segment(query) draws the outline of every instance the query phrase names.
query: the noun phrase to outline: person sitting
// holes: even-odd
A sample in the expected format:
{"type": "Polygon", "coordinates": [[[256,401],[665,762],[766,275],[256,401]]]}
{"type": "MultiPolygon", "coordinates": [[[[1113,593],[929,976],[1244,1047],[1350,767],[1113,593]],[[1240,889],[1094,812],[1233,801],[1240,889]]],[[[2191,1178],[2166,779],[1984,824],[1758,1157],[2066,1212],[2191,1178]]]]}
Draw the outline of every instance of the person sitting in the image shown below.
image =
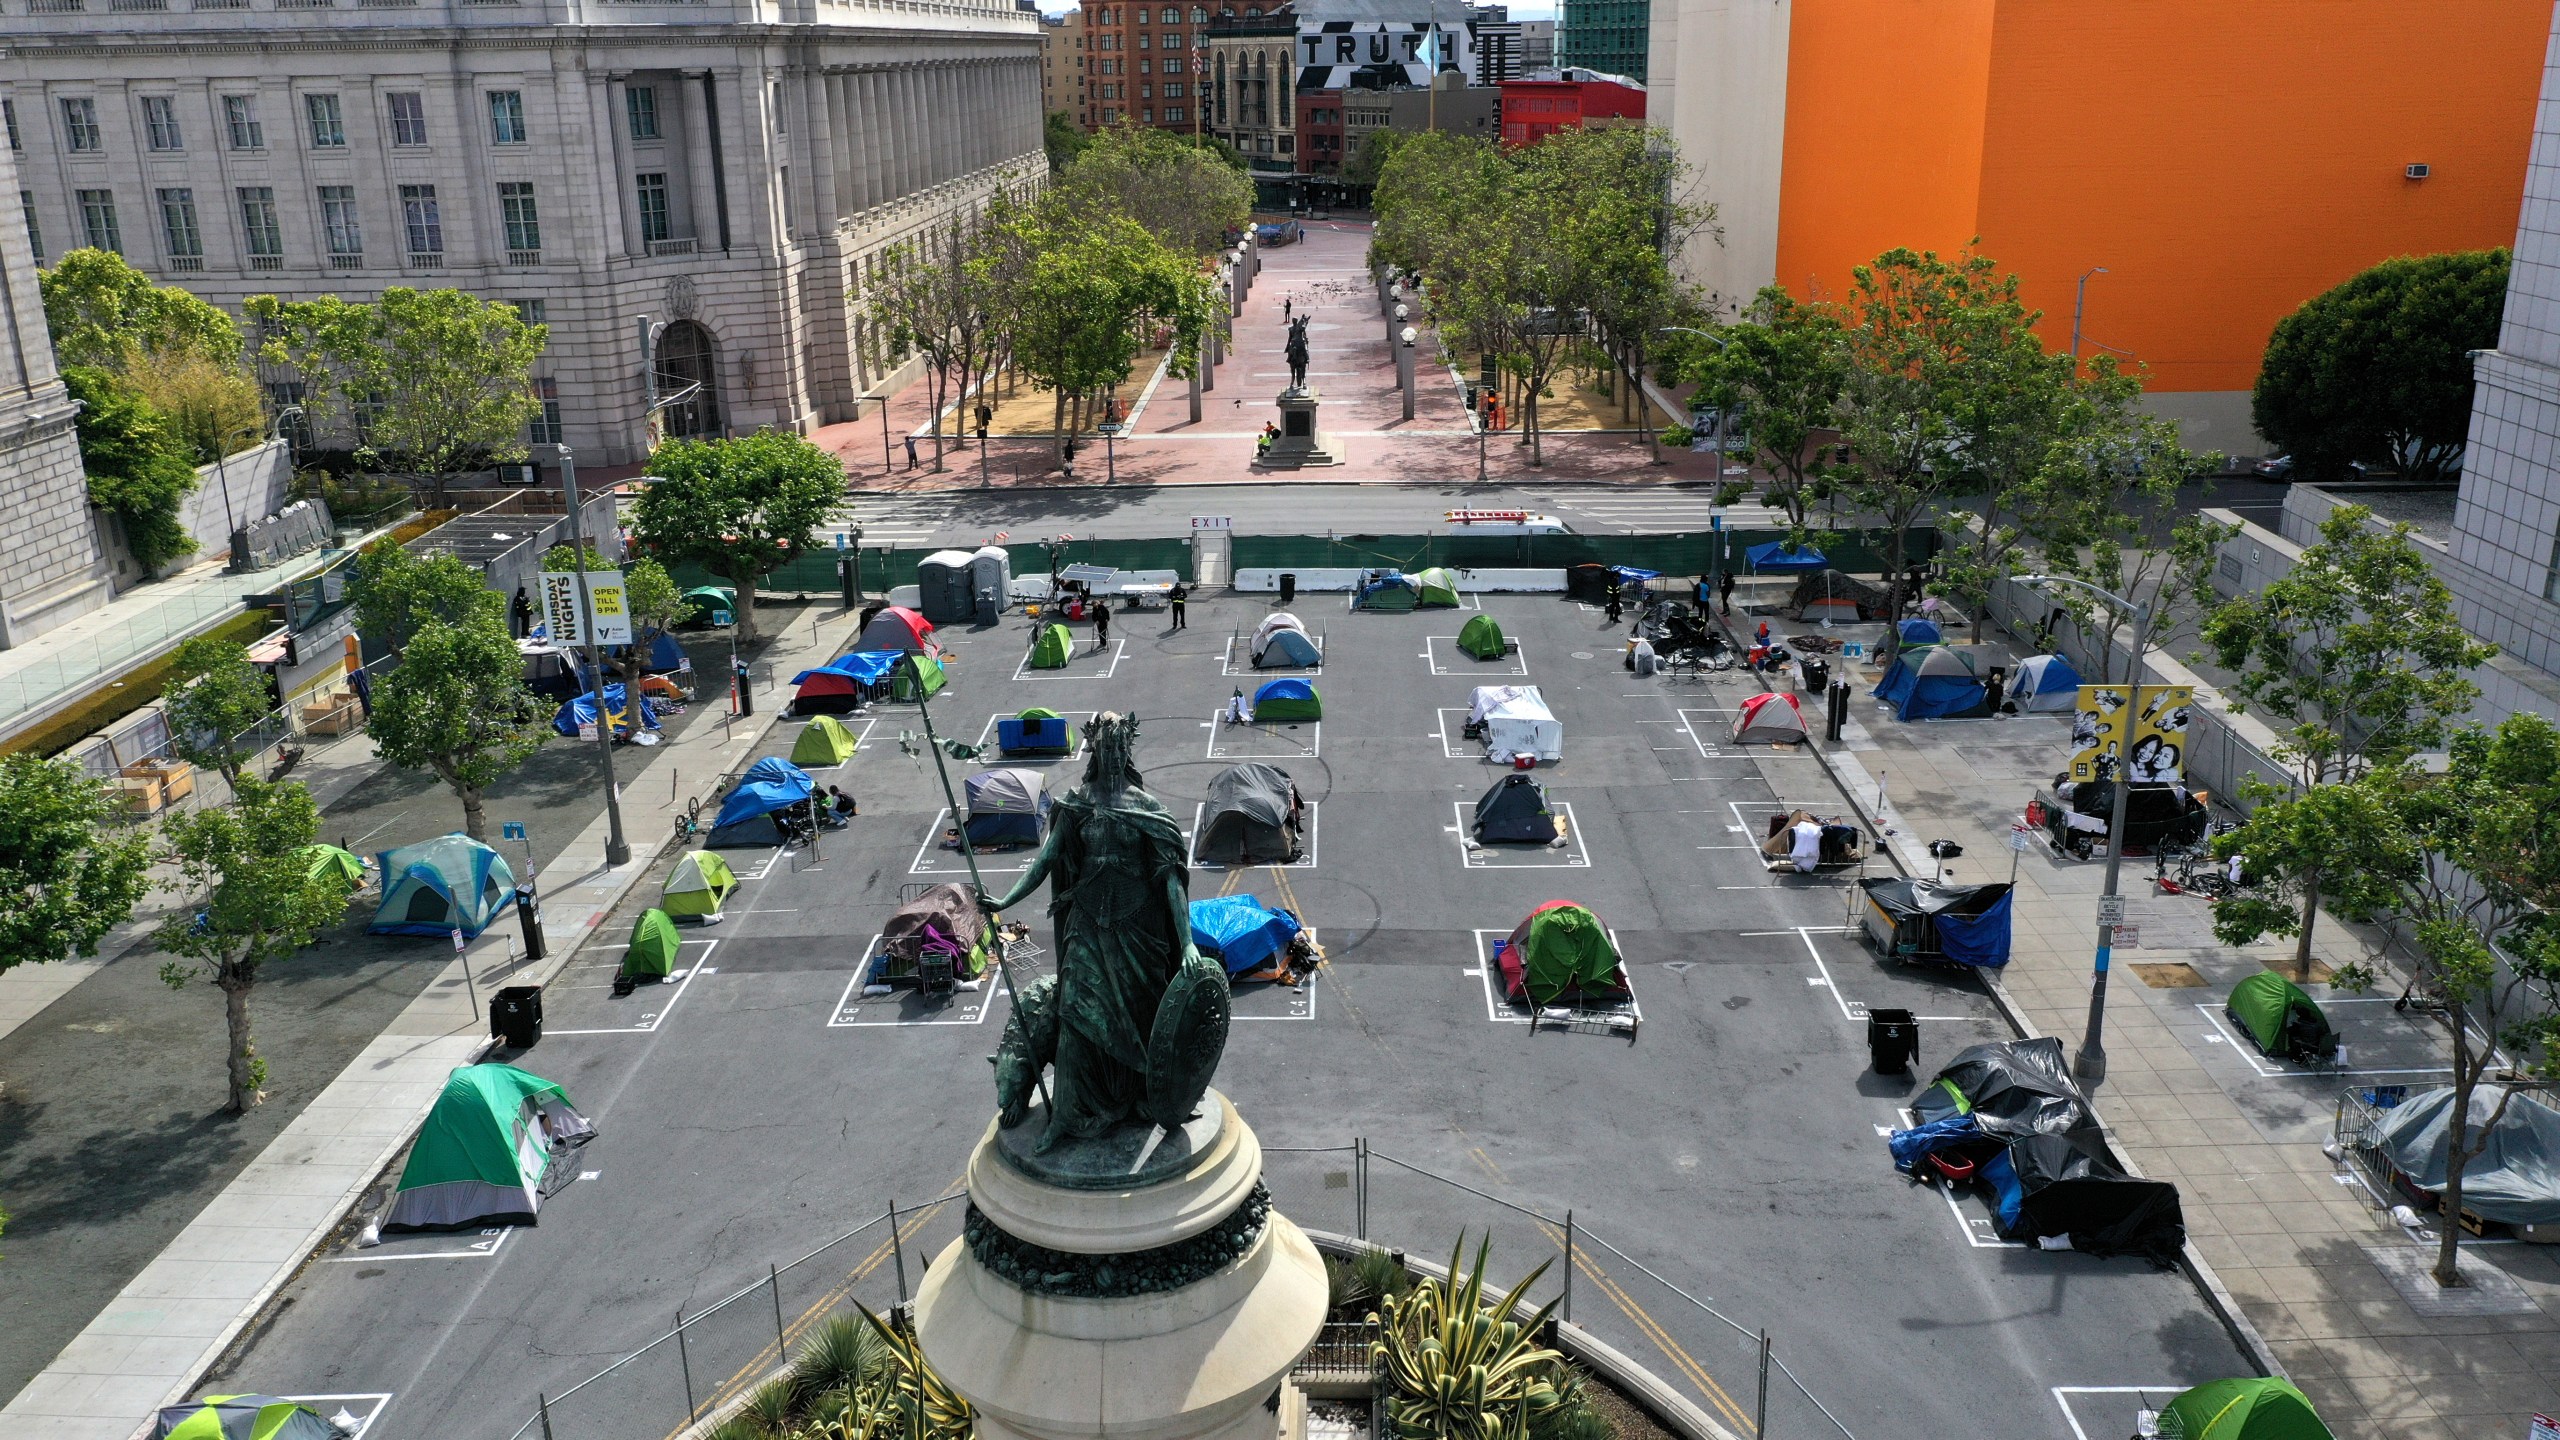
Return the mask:
{"type": "Polygon", "coordinates": [[[839,787],[831,784],[826,789],[832,800],[832,808],[839,826],[849,822],[858,812],[858,807],[854,799],[839,787]]]}

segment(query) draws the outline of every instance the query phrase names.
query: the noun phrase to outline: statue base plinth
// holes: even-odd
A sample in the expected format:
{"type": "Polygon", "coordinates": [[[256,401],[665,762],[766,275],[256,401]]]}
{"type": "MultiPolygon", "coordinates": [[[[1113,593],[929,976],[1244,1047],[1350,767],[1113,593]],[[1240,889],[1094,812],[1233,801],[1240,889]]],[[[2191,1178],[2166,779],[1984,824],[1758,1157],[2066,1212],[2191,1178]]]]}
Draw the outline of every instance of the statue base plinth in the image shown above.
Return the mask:
{"type": "Polygon", "coordinates": [[[973,1236],[950,1244],[932,1263],[915,1299],[916,1331],[933,1367],[978,1410],[977,1434],[993,1440],[1273,1440],[1279,1419],[1264,1406],[1318,1334],[1328,1299],[1323,1262],[1301,1230],[1262,1206],[1259,1144],[1224,1097],[1211,1090],[1197,1119],[1177,1133],[1134,1126],[1135,1148],[1118,1136],[1060,1145],[1034,1163],[1069,1166],[1078,1181],[1071,1187],[1032,1177],[1015,1157],[1015,1138],[1038,1136],[1039,1113],[1010,1133],[991,1125],[968,1167],[973,1236]],[[1179,1141],[1188,1160],[1131,1189],[1099,1188],[1084,1162],[1105,1155],[1146,1179],[1160,1173],[1148,1160],[1179,1141]],[[991,1238],[1007,1248],[990,1256],[1006,1275],[982,1261],[973,1241],[991,1238]],[[1059,1292],[1081,1287],[1106,1291],[1095,1296],[1059,1292]]]}
{"type": "Polygon", "coordinates": [[[1280,393],[1275,402],[1281,411],[1280,434],[1274,438],[1256,463],[1265,468],[1289,469],[1328,466],[1342,463],[1343,451],[1337,442],[1322,432],[1316,418],[1320,397],[1314,389],[1294,386],[1280,393]]]}

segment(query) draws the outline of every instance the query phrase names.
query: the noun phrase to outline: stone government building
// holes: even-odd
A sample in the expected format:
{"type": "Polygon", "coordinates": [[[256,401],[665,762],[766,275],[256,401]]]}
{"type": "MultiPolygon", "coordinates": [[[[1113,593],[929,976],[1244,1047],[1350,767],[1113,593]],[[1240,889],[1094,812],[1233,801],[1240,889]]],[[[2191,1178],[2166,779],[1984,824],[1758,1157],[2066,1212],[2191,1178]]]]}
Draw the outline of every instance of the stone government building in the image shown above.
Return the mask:
{"type": "MultiPolygon", "coordinates": [[[[236,310],[248,294],[371,296],[389,285],[453,286],[518,303],[552,328],[540,375],[548,405],[533,440],[570,443],[589,464],[634,464],[645,455],[641,315],[657,321],[660,394],[700,380],[700,399],[665,412],[668,435],[705,435],[846,420],[897,365],[858,297],[877,254],[949,214],[1044,174],[1038,17],[1007,0],[20,0],[0,0],[10,43],[0,54],[0,86],[30,240],[40,260],[86,244],[118,250],[143,271],[236,310]]],[[[278,400],[293,398],[290,377],[273,378],[278,400]]]]}

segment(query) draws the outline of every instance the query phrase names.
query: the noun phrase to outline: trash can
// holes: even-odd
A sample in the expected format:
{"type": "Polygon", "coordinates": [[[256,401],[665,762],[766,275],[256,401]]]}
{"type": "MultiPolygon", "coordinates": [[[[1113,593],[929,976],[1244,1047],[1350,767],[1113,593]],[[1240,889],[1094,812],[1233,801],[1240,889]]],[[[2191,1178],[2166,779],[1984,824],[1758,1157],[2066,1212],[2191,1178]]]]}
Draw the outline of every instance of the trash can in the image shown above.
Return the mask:
{"type": "Polygon", "coordinates": [[[491,1034],[502,1038],[511,1049],[521,1050],[532,1048],[540,1039],[542,1028],[542,994],[540,986],[511,986],[500,989],[492,999],[490,1009],[491,1034]]]}
{"type": "Polygon", "coordinates": [[[1293,572],[1284,572],[1279,577],[1279,603],[1285,606],[1292,603],[1295,599],[1298,576],[1293,572]]]}
{"type": "Polygon", "coordinates": [[[1869,1011],[1868,1038],[1873,1068],[1878,1074],[1907,1074],[1917,1053],[1917,1021],[1912,1011],[1901,1008],[1882,1008],[1869,1011]]]}
{"type": "Polygon", "coordinates": [[[1827,694],[1830,681],[1829,663],[1822,659],[1808,655],[1798,658],[1802,690],[1809,693],[1827,694]]]}

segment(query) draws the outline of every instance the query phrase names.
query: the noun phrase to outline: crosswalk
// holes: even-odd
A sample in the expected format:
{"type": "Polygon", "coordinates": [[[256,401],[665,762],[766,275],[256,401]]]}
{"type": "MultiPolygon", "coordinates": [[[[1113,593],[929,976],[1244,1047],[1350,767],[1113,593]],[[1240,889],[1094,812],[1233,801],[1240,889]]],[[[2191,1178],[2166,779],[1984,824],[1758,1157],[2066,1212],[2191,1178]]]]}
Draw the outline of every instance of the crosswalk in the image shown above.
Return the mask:
{"type": "Polygon", "coordinates": [[[1779,512],[1749,503],[1719,509],[1705,492],[1664,490],[1635,493],[1568,491],[1531,496],[1539,507],[1553,513],[1578,530],[1602,532],[1667,533],[1709,529],[1713,515],[1721,513],[1728,527],[1743,529],[1769,528],[1784,524],[1779,512]]]}
{"type": "Polygon", "coordinates": [[[833,536],[859,526],[864,547],[916,548],[933,542],[944,533],[954,509],[949,502],[928,497],[909,500],[857,499],[838,506],[822,525],[821,532],[831,544],[833,536]]]}

